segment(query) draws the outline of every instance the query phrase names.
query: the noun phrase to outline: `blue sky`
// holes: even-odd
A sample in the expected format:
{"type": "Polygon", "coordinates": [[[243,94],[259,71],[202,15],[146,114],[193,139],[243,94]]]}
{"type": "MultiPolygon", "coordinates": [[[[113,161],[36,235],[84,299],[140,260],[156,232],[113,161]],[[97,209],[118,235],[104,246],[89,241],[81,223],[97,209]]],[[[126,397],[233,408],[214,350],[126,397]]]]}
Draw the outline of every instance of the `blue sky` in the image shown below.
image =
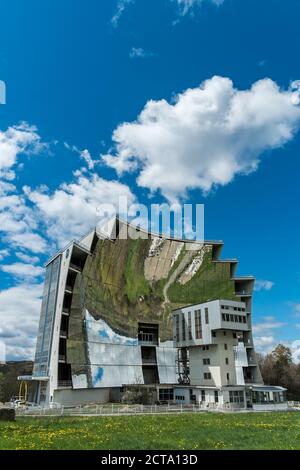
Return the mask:
{"type": "Polygon", "coordinates": [[[0,5],[0,79],[7,83],[6,105],[0,105],[0,211],[0,339],[5,341],[9,358],[32,357],[39,313],[43,265],[48,256],[69,237],[85,232],[93,222],[92,209],[100,201],[115,198],[117,194],[127,194],[130,199],[148,204],[176,199],[186,202],[205,203],[205,235],[207,239],[221,239],[225,242],[223,256],[239,258],[239,274],[254,274],[259,281],[254,302],[254,318],[257,349],[267,351],[280,341],[293,346],[296,359],[299,355],[300,325],[300,272],[297,245],[300,229],[299,214],[300,135],[299,84],[299,24],[300,4],[295,0],[226,0],[218,2],[211,0],[137,0],[133,1],[63,0],[5,0],[0,5]],[[156,177],[157,155],[161,156],[158,164],[170,171],[166,178],[156,177]],[[173,136],[179,140],[174,148],[168,138],[173,136]],[[135,122],[146,105],[148,111],[135,122]],[[154,130],[160,138],[151,139],[154,130]],[[92,159],[88,165],[83,155],[92,159]],[[88,196],[91,189],[95,199],[88,196]]]}

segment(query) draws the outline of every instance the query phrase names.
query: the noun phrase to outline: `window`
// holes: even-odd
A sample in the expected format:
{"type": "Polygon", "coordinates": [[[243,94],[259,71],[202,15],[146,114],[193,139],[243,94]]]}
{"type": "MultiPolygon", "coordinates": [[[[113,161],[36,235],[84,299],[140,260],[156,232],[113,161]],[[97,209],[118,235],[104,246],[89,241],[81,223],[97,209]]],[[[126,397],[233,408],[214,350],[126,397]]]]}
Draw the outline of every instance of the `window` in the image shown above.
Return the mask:
{"type": "Polygon", "coordinates": [[[203,365],[210,365],[210,358],[203,358],[203,365]]]}
{"type": "MultiPolygon", "coordinates": [[[[246,323],[247,321],[247,320],[246,316],[242,315],[230,314],[226,314],[222,313],[222,321],[227,321],[239,323],[246,323]]],[[[241,310],[243,309],[238,309],[241,310]]]]}
{"type": "Polygon", "coordinates": [[[204,402],[205,402],[206,398],[206,395],[205,390],[202,389],[201,392],[201,401],[204,402]]]}
{"type": "Polygon", "coordinates": [[[195,333],[196,339],[202,339],[202,332],[201,315],[201,310],[199,309],[197,310],[195,310],[195,333]]]}
{"type": "Polygon", "coordinates": [[[224,343],[224,349],[227,350],[228,348],[227,343],[224,343]]]}
{"type": "Polygon", "coordinates": [[[203,352],[204,351],[209,350],[209,346],[207,345],[203,346],[202,347],[203,352]]]}
{"type": "Polygon", "coordinates": [[[141,329],[138,333],[138,340],[142,342],[146,342],[150,343],[154,342],[154,336],[152,332],[145,332],[142,330],[141,329]]]}
{"type": "Polygon", "coordinates": [[[185,397],[181,395],[179,396],[180,395],[176,395],[175,398],[175,400],[181,401],[185,401],[185,397]]]}
{"type": "Polygon", "coordinates": [[[228,383],[230,380],[230,374],[228,373],[226,375],[228,383]]]}
{"type": "Polygon", "coordinates": [[[226,336],[226,331],[223,331],[223,335],[226,336]]]}
{"type": "Polygon", "coordinates": [[[230,403],[244,403],[244,392],[241,390],[237,390],[239,391],[229,391],[229,399],[230,403]]]}
{"type": "Polygon", "coordinates": [[[182,341],[186,341],[186,329],[185,316],[183,312],[182,317],[182,341]]]}
{"type": "Polygon", "coordinates": [[[219,397],[218,392],[216,389],[214,392],[215,403],[218,403],[219,401],[219,397]]]}
{"type": "Polygon", "coordinates": [[[176,338],[175,338],[178,343],[180,341],[179,330],[179,326],[180,316],[178,313],[176,316],[176,324],[175,322],[176,328],[176,333],[175,331],[176,338]]]}
{"type": "Polygon", "coordinates": [[[57,290],[58,290],[60,266],[61,257],[60,256],[47,266],[46,272],[44,288],[39,327],[36,349],[35,360],[33,375],[46,375],[46,369],[41,370],[41,366],[45,365],[47,366],[51,349],[51,340],[53,328],[53,322],[55,315],[57,290]]]}
{"type": "Polygon", "coordinates": [[[159,389],[159,401],[173,401],[174,397],[173,389],[171,388],[167,389],[159,389]]]}
{"type": "Polygon", "coordinates": [[[205,308],[205,323],[208,324],[209,324],[209,313],[208,308],[205,308]]]}
{"type": "Polygon", "coordinates": [[[237,337],[237,336],[236,332],[233,332],[232,335],[235,340],[237,337]]]}
{"type": "Polygon", "coordinates": [[[225,359],[226,366],[227,365],[229,364],[229,360],[227,356],[225,359]]]}
{"type": "Polygon", "coordinates": [[[211,380],[211,373],[209,372],[205,372],[204,375],[204,379],[207,380],[211,380]]]}
{"type": "Polygon", "coordinates": [[[188,339],[190,340],[194,339],[192,337],[192,325],[191,316],[191,312],[188,312],[188,339]]]}
{"type": "Polygon", "coordinates": [[[216,337],[216,332],[214,331],[212,331],[212,337],[216,337]]]}

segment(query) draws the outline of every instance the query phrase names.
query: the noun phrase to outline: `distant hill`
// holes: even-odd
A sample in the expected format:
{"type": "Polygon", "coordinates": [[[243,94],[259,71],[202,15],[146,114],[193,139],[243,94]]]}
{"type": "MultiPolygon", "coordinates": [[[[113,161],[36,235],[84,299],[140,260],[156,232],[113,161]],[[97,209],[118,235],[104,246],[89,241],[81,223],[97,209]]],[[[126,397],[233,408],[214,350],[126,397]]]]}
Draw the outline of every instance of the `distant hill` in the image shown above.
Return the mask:
{"type": "MultiPolygon", "coordinates": [[[[32,375],[33,363],[32,361],[9,361],[5,364],[0,364],[0,402],[5,402],[10,401],[11,397],[18,395],[20,383],[16,378],[20,375],[32,375]]],[[[31,391],[32,387],[30,383],[29,384],[28,390],[31,391]]]]}

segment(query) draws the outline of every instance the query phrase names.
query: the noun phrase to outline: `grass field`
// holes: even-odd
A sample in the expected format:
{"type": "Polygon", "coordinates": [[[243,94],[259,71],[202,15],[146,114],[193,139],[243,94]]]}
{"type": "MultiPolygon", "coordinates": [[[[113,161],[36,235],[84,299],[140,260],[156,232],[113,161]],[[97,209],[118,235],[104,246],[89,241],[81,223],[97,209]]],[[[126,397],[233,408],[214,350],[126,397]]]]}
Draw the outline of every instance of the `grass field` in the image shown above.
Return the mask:
{"type": "Polygon", "coordinates": [[[300,413],[296,412],[282,413],[217,414],[197,414],[137,416],[109,417],[87,417],[23,418],[19,418],[14,422],[0,422],[0,449],[108,449],[112,450],[121,449],[153,449],[157,450],[176,449],[183,449],[187,450],[202,449],[300,449],[300,413]]]}

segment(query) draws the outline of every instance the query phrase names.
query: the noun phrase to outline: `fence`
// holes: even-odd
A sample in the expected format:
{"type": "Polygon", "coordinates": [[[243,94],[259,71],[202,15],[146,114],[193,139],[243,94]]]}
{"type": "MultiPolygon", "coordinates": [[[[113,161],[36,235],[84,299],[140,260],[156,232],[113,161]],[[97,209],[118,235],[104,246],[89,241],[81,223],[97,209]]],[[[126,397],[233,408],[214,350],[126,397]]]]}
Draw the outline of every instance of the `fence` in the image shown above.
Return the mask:
{"type": "Polygon", "coordinates": [[[38,406],[20,407],[16,409],[17,416],[84,416],[127,415],[150,414],[169,414],[194,413],[214,411],[216,412],[233,411],[246,411],[239,407],[235,407],[230,405],[219,405],[211,403],[209,406],[200,405],[177,405],[173,404],[161,405],[126,405],[116,404],[104,405],[82,406],[65,406],[56,404],[50,408],[38,406]]]}

